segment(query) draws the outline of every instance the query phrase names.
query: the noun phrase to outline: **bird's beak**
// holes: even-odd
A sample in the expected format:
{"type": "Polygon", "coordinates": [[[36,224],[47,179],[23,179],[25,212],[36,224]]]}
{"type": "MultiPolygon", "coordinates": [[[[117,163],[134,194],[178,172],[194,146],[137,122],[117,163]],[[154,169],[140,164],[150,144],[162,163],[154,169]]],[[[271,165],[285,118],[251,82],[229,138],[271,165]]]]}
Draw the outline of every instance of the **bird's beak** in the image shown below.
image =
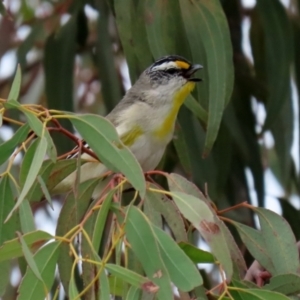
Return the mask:
{"type": "Polygon", "coordinates": [[[203,68],[203,66],[199,64],[194,64],[196,65],[192,65],[189,69],[185,71],[184,77],[189,81],[198,82],[203,80],[199,78],[192,78],[191,76],[197,71],[203,68]]]}

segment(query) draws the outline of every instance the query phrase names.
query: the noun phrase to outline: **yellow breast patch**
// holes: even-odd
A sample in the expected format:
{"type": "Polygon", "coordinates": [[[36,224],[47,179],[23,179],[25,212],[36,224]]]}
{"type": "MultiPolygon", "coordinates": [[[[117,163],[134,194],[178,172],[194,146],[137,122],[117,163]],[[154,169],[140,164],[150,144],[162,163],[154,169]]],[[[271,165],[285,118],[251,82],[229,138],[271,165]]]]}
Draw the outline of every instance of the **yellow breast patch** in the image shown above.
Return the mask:
{"type": "Polygon", "coordinates": [[[177,93],[174,98],[173,103],[173,105],[169,113],[165,118],[161,124],[154,132],[154,136],[160,139],[163,139],[167,137],[172,131],[173,130],[177,115],[180,108],[186,98],[191,92],[194,88],[195,86],[195,82],[187,82],[177,93]]]}

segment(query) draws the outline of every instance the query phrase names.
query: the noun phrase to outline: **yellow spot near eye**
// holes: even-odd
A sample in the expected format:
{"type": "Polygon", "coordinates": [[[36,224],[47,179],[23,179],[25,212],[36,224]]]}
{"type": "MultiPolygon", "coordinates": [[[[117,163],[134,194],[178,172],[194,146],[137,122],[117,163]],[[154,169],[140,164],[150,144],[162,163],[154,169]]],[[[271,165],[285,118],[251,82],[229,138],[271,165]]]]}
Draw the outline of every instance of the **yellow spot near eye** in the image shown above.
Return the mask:
{"type": "Polygon", "coordinates": [[[154,131],[154,135],[159,139],[163,139],[170,134],[174,127],[175,121],[179,110],[184,101],[194,88],[195,86],[195,82],[188,82],[178,91],[174,98],[173,102],[173,106],[170,111],[168,115],[165,118],[161,125],[154,131]]]}
{"type": "Polygon", "coordinates": [[[179,61],[175,61],[175,62],[179,68],[184,69],[188,69],[190,66],[191,65],[185,62],[181,61],[177,60],[179,61]]]}

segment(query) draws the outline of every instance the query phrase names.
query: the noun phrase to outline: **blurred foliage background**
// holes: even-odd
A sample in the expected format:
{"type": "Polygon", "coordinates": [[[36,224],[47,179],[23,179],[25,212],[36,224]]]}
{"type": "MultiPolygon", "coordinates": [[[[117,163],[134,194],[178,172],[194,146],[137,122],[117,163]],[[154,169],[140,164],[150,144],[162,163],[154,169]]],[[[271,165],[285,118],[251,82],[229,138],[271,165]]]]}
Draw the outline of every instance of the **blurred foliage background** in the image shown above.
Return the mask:
{"type": "MultiPolygon", "coordinates": [[[[245,0],[143,0],[64,0],[58,1],[26,0],[28,1],[8,0],[0,3],[0,97],[7,98],[17,63],[21,65],[23,75],[20,102],[40,104],[60,110],[84,113],[89,112],[105,115],[112,109],[143,70],[162,55],[178,54],[204,66],[201,76],[203,80],[181,110],[176,129],[176,135],[160,165],[162,170],[179,172],[208,192],[220,209],[246,201],[265,207],[267,198],[272,198],[272,204],[279,203],[282,213],[291,225],[297,238],[300,238],[299,213],[299,132],[300,46],[300,1],[261,0],[253,1],[254,6],[247,6],[245,0]]],[[[230,217],[254,226],[254,218],[249,212],[230,212],[230,217]]],[[[74,145],[54,136],[59,153],[67,152],[74,145]]],[[[71,124],[63,123],[71,131],[71,124]]]]}

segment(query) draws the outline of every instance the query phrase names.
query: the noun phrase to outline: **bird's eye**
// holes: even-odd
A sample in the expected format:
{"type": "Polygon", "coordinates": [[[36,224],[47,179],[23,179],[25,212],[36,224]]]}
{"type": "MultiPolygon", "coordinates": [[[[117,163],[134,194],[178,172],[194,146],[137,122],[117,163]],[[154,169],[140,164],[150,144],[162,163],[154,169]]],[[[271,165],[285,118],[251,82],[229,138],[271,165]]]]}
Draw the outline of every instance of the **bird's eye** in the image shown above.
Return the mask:
{"type": "Polygon", "coordinates": [[[174,68],[169,68],[171,69],[167,69],[166,72],[170,74],[175,74],[178,70],[174,68]]]}

